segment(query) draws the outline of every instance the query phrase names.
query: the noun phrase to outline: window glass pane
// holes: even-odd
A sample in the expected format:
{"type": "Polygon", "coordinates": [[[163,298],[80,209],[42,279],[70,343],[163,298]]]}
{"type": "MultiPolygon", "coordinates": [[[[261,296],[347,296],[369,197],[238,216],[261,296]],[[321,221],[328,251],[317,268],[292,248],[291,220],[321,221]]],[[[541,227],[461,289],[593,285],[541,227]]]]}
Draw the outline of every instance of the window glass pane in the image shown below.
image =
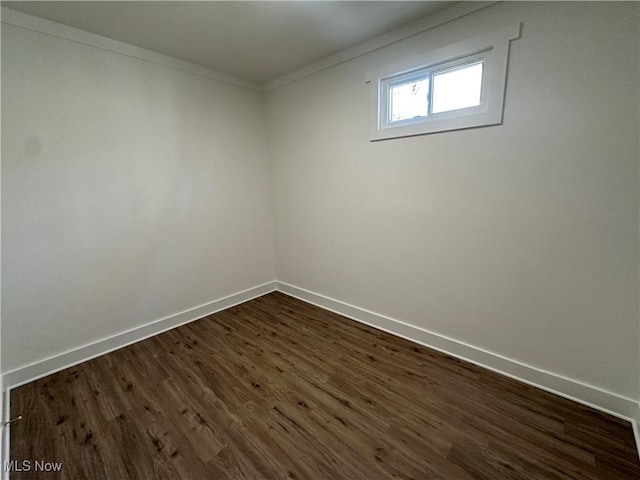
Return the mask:
{"type": "Polygon", "coordinates": [[[480,105],[482,80],[483,62],[465,66],[433,75],[433,113],[443,112],[480,105]]]}
{"type": "Polygon", "coordinates": [[[428,115],[429,77],[392,86],[389,91],[390,105],[390,110],[389,121],[392,122],[426,116],[428,115]]]}

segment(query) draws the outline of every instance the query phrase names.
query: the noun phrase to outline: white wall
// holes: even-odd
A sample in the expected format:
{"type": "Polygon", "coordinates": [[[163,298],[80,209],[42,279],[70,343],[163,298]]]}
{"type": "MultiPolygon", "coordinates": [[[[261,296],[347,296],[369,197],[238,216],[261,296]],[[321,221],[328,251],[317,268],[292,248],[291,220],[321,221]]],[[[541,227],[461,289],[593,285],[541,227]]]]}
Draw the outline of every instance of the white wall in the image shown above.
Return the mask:
{"type": "MultiPolygon", "coordinates": [[[[2,367],[2,324],[1,317],[2,319],[1,284],[1,274],[0,277],[0,422],[6,422],[4,412],[5,407],[4,402],[4,379],[2,373],[3,372],[2,367]]],[[[5,433],[4,428],[0,430],[0,460],[5,461],[5,433]]],[[[0,183],[0,273],[2,264],[1,257],[1,236],[1,197],[2,199],[1,190],[1,180],[0,183]]],[[[2,143],[1,115],[0,113],[0,146],[2,143]]],[[[1,58],[2,56],[0,48],[0,78],[1,76],[1,58]]],[[[0,22],[0,39],[2,32],[2,25],[0,22]]],[[[1,155],[0,153],[0,178],[1,176],[1,155]]],[[[1,96],[1,84],[0,86],[0,98],[1,96]]]]}
{"type": "Polygon", "coordinates": [[[502,3],[268,93],[268,118],[273,167],[277,279],[439,333],[533,366],[634,399],[639,399],[638,212],[639,109],[638,104],[638,5],[634,3],[502,3]],[[522,38],[513,42],[503,125],[373,143],[368,142],[370,91],[364,83],[366,71],[515,22],[523,22],[522,38]]]}
{"type": "Polygon", "coordinates": [[[502,3],[268,93],[266,117],[262,94],[115,53],[7,25],[2,26],[2,273],[3,333],[2,368],[5,372],[273,279],[274,267],[267,139],[271,154],[278,279],[418,326],[546,370],[637,400],[640,394],[638,155],[638,5],[633,3],[516,3],[502,3]],[[523,22],[523,37],[513,43],[504,125],[369,144],[369,91],[363,80],[369,70],[515,22],[523,22]]]}
{"type": "Polygon", "coordinates": [[[268,281],[274,278],[271,206],[263,95],[255,92],[127,56],[4,24],[2,30],[2,285],[3,333],[2,364],[4,372],[268,281]]]}

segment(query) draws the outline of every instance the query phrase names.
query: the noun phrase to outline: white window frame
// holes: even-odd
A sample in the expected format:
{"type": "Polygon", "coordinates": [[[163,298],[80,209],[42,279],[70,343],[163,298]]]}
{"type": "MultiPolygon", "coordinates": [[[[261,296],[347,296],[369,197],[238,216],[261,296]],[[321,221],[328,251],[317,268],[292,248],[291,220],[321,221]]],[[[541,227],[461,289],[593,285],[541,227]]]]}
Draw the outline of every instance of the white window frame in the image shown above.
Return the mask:
{"type": "Polygon", "coordinates": [[[520,25],[519,23],[432,51],[427,54],[367,74],[367,82],[372,90],[373,104],[370,139],[374,141],[484,126],[501,124],[503,119],[503,111],[510,41],[520,37],[520,25]],[[479,62],[483,62],[483,70],[480,105],[437,113],[431,113],[426,116],[391,122],[389,118],[390,103],[389,94],[391,86],[400,83],[405,83],[407,79],[430,77],[430,89],[433,89],[433,75],[456,67],[479,62]]]}

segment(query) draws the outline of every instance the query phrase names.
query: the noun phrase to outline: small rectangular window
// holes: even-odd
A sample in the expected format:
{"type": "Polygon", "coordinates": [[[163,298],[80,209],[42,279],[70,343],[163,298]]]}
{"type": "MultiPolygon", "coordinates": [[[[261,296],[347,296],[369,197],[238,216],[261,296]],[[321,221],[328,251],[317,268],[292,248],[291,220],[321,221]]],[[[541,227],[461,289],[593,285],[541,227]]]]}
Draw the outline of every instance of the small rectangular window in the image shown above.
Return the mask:
{"type": "Polygon", "coordinates": [[[420,70],[407,74],[395,75],[382,81],[382,101],[383,105],[381,114],[383,126],[414,122],[419,122],[434,114],[467,108],[478,107],[481,103],[483,60],[475,57],[473,61],[456,62],[455,66],[438,66],[420,70]]]}
{"type": "Polygon", "coordinates": [[[368,83],[373,84],[375,97],[375,120],[371,140],[378,140],[490,125],[500,124],[502,119],[509,46],[511,40],[520,36],[520,25],[518,24],[430,52],[421,59],[406,62],[404,67],[390,68],[368,75],[368,83]]]}

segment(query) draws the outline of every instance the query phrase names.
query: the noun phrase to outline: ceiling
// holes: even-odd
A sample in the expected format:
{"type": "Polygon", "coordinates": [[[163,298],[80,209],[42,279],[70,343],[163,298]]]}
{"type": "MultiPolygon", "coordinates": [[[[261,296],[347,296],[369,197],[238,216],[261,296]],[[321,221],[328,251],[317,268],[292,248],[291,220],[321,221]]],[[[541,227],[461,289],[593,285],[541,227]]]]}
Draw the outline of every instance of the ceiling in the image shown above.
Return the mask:
{"type": "Polygon", "coordinates": [[[260,1],[253,2],[181,1],[136,1],[132,2],[110,1],[3,1],[2,6],[47,19],[234,75],[244,79],[262,84],[269,82],[333,54],[442,9],[457,2],[435,1],[298,1],[282,2],[260,1]]]}

